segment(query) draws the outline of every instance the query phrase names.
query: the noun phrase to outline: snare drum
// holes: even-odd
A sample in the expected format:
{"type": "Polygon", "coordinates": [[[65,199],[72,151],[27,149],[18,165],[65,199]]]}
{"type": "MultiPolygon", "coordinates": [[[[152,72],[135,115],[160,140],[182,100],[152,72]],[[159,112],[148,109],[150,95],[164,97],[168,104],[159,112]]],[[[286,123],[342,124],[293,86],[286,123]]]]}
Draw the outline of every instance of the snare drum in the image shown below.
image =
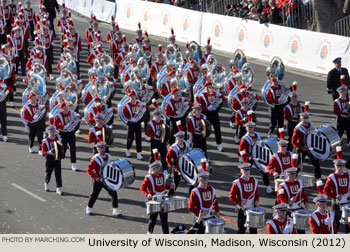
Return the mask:
{"type": "Polygon", "coordinates": [[[267,173],[267,167],[269,163],[271,156],[277,152],[278,150],[278,144],[277,146],[278,139],[275,137],[270,137],[259,141],[255,142],[252,148],[252,155],[254,159],[254,162],[257,168],[261,171],[265,173],[267,173]]]}
{"type": "Polygon", "coordinates": [[[165,198],[165,200],[163,202],[163,211],[166,212],[171,212],[176,210],[176,201],[171,198],[165,198]]]}
{"type": "Polygon", "coordinates": [[[249,208],[245,210],[246,218],[246,226],[252,228],[260,228],[264,227],[266,223],[265,214],[265,210],[261,208],[249,208]]]}
{"type": "Polygon", "coordinates": [[[302,182],[303,188],[307,188],[314,187],[315,185],[315,179],[313,175],[302,173],[304,174],[299,174],[297,178],[298,179],[302,182]]]}
{"type": "Polygon", "coordinates": [[[223,234],[225,233],[224,230],[225,221],[223,219],[213,218],[212,218],[205,221],[205,233],[208,234],[223,234]]]}
{"type": "MultiPolygon", "coordinates": [[[[197,182],[197,179],[198,171],[201,170],[201,159],[206,159],[204,152],[200,149],[199,148],[195,148],[186,154],[182,155],[181,155],[178,162],[179,164],[179,169],[183,178],[188,184],[193,185],[197,182]]],[[[207,162],[207,167],[209,167],[209,165],[207,162]]]]}
{"type": "Polygon", "coordinates": [[[323,125],[307,133],[306,138],[306,143],[307,147],[312,155],[317,159],[322,161],[327,159],[328,157],[336,152],[336,146],[341,146],[341,139],[337,132],[335,128],[330,125],[323,125]]]}
{"type": "Polygon", "coordinates": [[[280,177],[276,179],[275,179],[274,183],[275,181],[275,190],[277,193],[280,184],[281,184],[285,181],[285,177],[283,176],[280,177]]]}
{"type": "Polygon", "coordinates": [[[147,215],[160,212],[162,208],[162,203],[157,201],[150,201],[146,202],[146,213],[147,215]]]}
{"type": "Polygon", "coordinates": [[[309,217],[312,213],[311,211],[300,209],[301,210],[297,210],[293,212],[292,211],[292,215],[295,227],[298,230],[309,230],[310,228],[309,221],[309,217]]]}
{"type": "Polygon", "coordinates": [[[350,215],[350,202],[349,204],[345,204],[341,206],[342,215],[341,222],[345,224],[346,223],[348,222],[350,215]]]}

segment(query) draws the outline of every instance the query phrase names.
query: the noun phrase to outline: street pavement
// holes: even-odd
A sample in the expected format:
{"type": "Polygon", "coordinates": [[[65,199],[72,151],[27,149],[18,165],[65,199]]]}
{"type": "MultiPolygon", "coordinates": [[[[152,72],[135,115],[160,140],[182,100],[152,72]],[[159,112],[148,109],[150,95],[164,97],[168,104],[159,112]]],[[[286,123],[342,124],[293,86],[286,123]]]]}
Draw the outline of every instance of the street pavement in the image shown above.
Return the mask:
{"type": "MultiPolygon", "coordinates": [[[[102,233],[147,233],[148,218],[146,214],[145,199],[139,189],[148,170],[148,161],[150,154],[149,143],[145,141],[143,132],[143,151],[144,161],[136,160],[135,144],[130,161],[134,166],[136,173],[135,181],[131,186],[118,190],[119,208],[124,217],[120,218],[113,217],[110,199],[106,192],[102,191],[94,207],[92,216],[87,216],[85,210],[91,189],[91,180],[85,171],[92,154],[92,147],[87,142],[88,127],[85,123],[81,124],[82,133],[77,135],[77,164],[79,171],[75,172],[71,170],[68,150],[66,159],[62,160],[63,197],[55,193],[55,179],[53,174],[50,185],[50,192],[44,192],[45,158],[28,152],[28,138],[20,117],[20,111],[22,104],[21,95],[25,88],[21,75],[17,77],[17,95],[15,99],[15,108],[8,108],[8,125],[9,143],[0,142],[0,233],[25,233],[40,234],[63,233],[89,233],[93,234],[102,233]]],[[[233,142],[234,131],[229,126],[231,111],[225,103],[220,113],[224,152],[217,152],[213,133],[208,142],[208,154],[213,166],[213,172],[210,178],[210,184],[215,187],[222,216],[226,222],[226,233],[237,233],[237,215],[234,211],[233,205],[228,198],[232,183],[239,175],[237,151],[239,146],[233,142]]],[[[300,101],[311,101],[310,110],[312,114],[311,119],[316,127],[322,124],[330,124],[335,126],[335,117],[332,112],[332,97],[326,93],[325,76],[318,75],[293,69],[287,67],[284,82],[290,84],[294,81],[298,81],[298,92],[300,101]]],[[[88,24],[88,19],[73,12],[72,16],[76,27],[82,38],[83,48],[80,59],[81,65],[81,76],[84,81],[88,81],[87,72],[90,66],[85,62],[88,54],[85,30],[88,24]]],[[[113,126],[115,139],[113,145],[110,149],[113,159],[124,158],[126,143],[126,127],[116,116],[113,126]]],[[[259,180],[260,192],[260,205],[267,213],[267,219],[271,218],[272,211],[271,207],[275,202],[275,197],[266,194],[259,172],[253,167],[252,174],[259,180]]],[[[262,62],[249,59],[254,69],[255,75],[255,83],[253,88],[260,96],[260,91],[266,80],[265,70],[269,62],[262,62]]],[[[170,230],[178,224],[182,224],[188,227],[192,224],[192,215],[186,209],[168,214],[170,230]]],[[[260,99],[257,110],[257,131],[262,133],[263,138],[267,137],[268,121],[267,106],[260,99]]],[[[229,71],[229,61],[232,57],[233,53],[216,52],[218,61],[229,71]]],[[[321,162],[322,176],[324,181],[333,170],[331,160],[321,162]]],[[[317,193],[316,188],[305,189],[310,201],[311,211],[316,210],[312,200],[317,193]]],[[[159,43],[166,44],[166,39],[151,37],[151,42],[155,52],[159,43]]],[[[60,53],[60,41],[57,36],[54,52],[56,66],[60,53]]],[[[176,194],[186,196],[188,191],[183,179],[176,194]]],[[[123,96],[120,87],[112,102],[115,108],[123,96]]],[[[100,27],[105,41],[109,25],[101,23],[100,27]]],[[[307,163],[303,172],[313,175],[313,168],[307,163]]],[[[136,35],[132,32],[122,31],[126,34],[128,43],[136,35]]],[[[343,155],[345,159],[349,159],[349,150],[344,144],[343,155]]],[[[48,81],[48,88],[53,93],[55,86],[55,81],[48,81]]],[[[157,225],[154,233],[161,233],[161,225],[157,225]]],[[[37,10],[39,0],[33,0],[33,5],[37,10]]],[[[258,231],[266,234],[266,227],[258,231]]],[[[59,77],[55,66],[54,76],[59,77]]],[[[273,180],[270,176],[271,183],[273,187],[273,180]]],[[[84,107],[80,105],[80,112],[84,107]]],[[[185,48],[181,45],[183,53],[185,48]]]]}

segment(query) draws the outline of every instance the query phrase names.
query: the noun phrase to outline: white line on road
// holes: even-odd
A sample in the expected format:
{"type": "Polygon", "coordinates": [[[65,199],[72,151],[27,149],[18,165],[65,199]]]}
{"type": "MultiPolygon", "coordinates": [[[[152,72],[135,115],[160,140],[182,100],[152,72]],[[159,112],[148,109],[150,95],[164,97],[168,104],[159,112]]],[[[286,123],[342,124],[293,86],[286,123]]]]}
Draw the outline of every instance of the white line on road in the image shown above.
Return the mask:
{"type": "Polygon", "coordinates": [[[46,202],[46,200],[40,197],[24,188],[14,183],[11,184],[11,185],[26,193],[39,200],[39,201],[46,202]]]}

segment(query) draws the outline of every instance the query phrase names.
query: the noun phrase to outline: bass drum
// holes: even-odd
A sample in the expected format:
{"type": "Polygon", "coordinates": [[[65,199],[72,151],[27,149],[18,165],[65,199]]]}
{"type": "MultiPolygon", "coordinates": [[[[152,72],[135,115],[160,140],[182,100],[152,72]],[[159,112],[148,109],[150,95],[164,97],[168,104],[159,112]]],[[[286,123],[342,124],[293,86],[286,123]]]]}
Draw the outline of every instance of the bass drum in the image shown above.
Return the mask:
{"type": "MultiPolygon", "coordinates": [[[[187,154],[181,155],[178,162],[180,171],[182,176],[187,183],[194,186],[197,181],[198,174],[201,169],[201,159],[206,159],[205,154],[202,150],[198,148],[194,148],[189,152],[187,154]]],[[[207,163],[207,167],[209,167],[208,161],[207,163]]]]}
{"type": "Polygon", "coordinates": [[[133,165],[126,159],[120,159],[115,161],[111,161],[104,166],[103,165],[101,176],[102,174],[103,182],[109,189],[115,191],[119,190],[122,187],[126,187],[134,182],[135,178],[135,171],[133,165]]]}
{"type": "Polygon", "coordinates": [[[278,139],[275,137],[269,137],[271,138],[266,138],[262,140],[260,140],[255,143],[254,144],[252,148],[252,156],[254,160],[254,163],[259,170],[265,173],[267,173],[267,167],[269,163],[271,156],[277,152],[278,150],[278,144],[277,146],[278,139]]]}
{"type": "Polygon", "coordinates": [[[336,147],[341,145],[341,139],[337,132],[335,128],[330,125],[323,125],[307,133],[306,138],[306,143],[307,147],[312,155],[317,159],[323,161],[329,157],[336,152],[336,147]]]}

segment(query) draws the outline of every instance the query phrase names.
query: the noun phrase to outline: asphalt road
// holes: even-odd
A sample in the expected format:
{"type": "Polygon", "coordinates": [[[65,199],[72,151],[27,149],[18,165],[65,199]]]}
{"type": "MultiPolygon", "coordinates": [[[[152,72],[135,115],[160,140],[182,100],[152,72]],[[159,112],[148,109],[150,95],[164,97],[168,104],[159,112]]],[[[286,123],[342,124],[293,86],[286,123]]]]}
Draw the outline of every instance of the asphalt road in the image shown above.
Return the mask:
{"type": "MultiPolygon", "coordinates": [[[[26,86],[18,75],[17,80],[18,94],[15,98],[15,108],[8,108],[8,119],[9,143],[0,142],[0,233],[146,233],[148,220],[145,207],[145,200],[139,189],[148,169],[149,143],[143,140],[143,153],[145,161],[136,161],[136,154],[133,150],[133,157],[129,159],[136,168],[136,181],[129,187],[118,191],[119,203],[119,209],[125,217],[118,219],[113,217],[110,199],[106,192],[102,191],[93,209],[94,215],[86,216],[85,209],[91,189],[89,176],[85,172],[88,163],[92,155],[92,148],[87,142],[88,126],[83,122],[81,128],[83,134],[77,135],[77,164],[79,171],[75,172],[70,169],[69,157],[62,161],[63,196],[56,195],[54,175],[50,184],[50,192],[44,192],[45,158],[28,152],[27,136],[20,118],[19,112],[22,106],[21,95],[26,86]]],[[[230,109],[225,104],[220,113],[224,152],[220,153],[216,149],[215,141],[212,135],[208,143],[209,158],[213,161],[213,173],[210,178],[210,184],[215,187],[222,215],[226,222],[226,233],[235,233],[237,229],[236,224],[237,216],[234,212],[233,204],[229,201],[228,196],[232,183],[239,175],[237,151],[238,145],[233,142],[233,130],[229,128],[230,109]]],[[[327,123],[335,126],[335,117],[332,112],[332,99],[325,91],[326,85],[324,76],[315,75],[287,68],[284,82],[290,84],[294,81],[298,81],[298,91],[301,101],[311,100],[311,119],[316,126],[327,123]]],[[[83,81],[88,79],[87,72],[89,68],[86,59],[88,55],[85,31],[88,23],[86,18],[80,17],[73,13],[74,23],[83,40],[83,51],[81,55],[81,74],[83,81]]],[[[124,157],[126,142],[126,126],[117,118],[114,123],[115,142],[111,149],[111,153],[114,159],[124,157]]],[[[267,219],[271,218],[272,208],[276,198],[267,195],[259,174],[255,168],[251,172],[259,181],[261,199],[259,204],[267,211],[267,219]]],[[[257,111],[258,122],[257,131],[261,132],[263,137],[267,136],[268,119],[267,106],[260,100],[257,111]]],[[[258,93],[266,80],[265,70],[268,64],[250,60],[254,69],[256,82],[253,87],[258,93]]],[[[192,221],[192,215],[186,210],[169,213],[169,224],[171,229],[179,223],[189,226],[192,221]]],[[[331,160],[321,162],[323,181],[333,170],[331,160]]],[[[233,54],[227,53],[223,54],[218,53],[216,58],[228,68],[228,62],[233,54]]],[[[187,188],[183,180],[178,191],[178,195],[186,195],[187,188]]],[[[160,43],[166,44],[166,40],[151,37],[152,45],[156,46],[160,43]]],[[[306,190],[311,201],[317,193],[316,188],[306,190]]],[[[122,96],[120,89],[113,102],[116,107],[122,96]]],[[[310,164],[305,164],[304,173],[313,174],[310,164]]],[[[109,26],[104,24],[100,26],[105,38],[109,26]]],[[[344,146],[343,151],[344,158],[349,159],[349,149],[344,146]]],[[[56,65],[59,57],[59,48],[54,47],[56,65]]],[[[134,33],[125,32],[128,42],[134,37],[134,33]]],[[[48,86],[51,92],[55,87],[54,81],[49,81],[48,86]]],[[[158,224],[155,229],[155,233],[161,233],[161,228],[158,224]]],[[[33,0],[33,4],[36,9],[39,1],[33,0]]],[[[314,203],[310,202],[311,210],[315,209],[314,203]]],[[[266,227],[258,231],[266,234],[266,227]]],[[[55,69],[54,75],[58,78],[58,73],[55,69]]],[[[54,42],[59,45],[59,39],[54,42]]],[[[79,111],[84,111],[82,106],[79,111]]]]}

